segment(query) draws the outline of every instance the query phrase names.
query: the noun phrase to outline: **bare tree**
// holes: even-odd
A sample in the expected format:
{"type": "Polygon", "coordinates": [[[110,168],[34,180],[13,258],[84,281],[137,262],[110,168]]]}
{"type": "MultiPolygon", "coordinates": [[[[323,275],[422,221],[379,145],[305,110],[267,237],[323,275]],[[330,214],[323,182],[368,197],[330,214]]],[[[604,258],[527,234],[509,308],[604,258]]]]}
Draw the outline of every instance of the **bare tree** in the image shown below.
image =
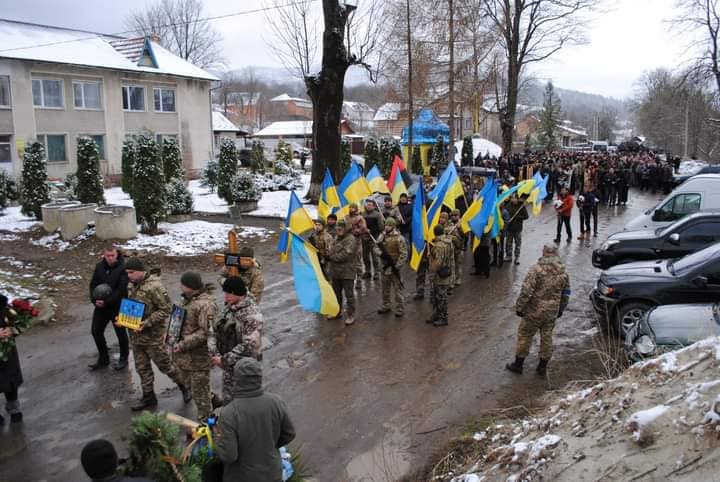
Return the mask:
{"type": "Polygon", "coordinates": [[[512,148],[521,72],[529,65],[546,60],[566,45],[584,42],[585,20],[582,15],[589,12],[602,0],[482,0],[483,13],[488,16],[497,30],[504,53],[505,69],[504,103],[501,95],[496,96],[502,133],[502,146],[505,153],[511,152],[512,148]]]}
{"type": "Polygon", "coordinates": [[[695,32],[699,36],[692,38],[691,49],[699,52],[689,72],[692,75],[696,75],[705,80],[712,80],[715,84],[717,94],[720,95],[720,69],[718,65],[720,32],[720,7],[717,0],[675,0],[678,13],[673,22],[686,39],[689,32],[695,32]]]}
{"type": "Polygon", "coordinates": [[[209,21],[204,19],[201,0],[160,0],[144,10],[132,12],[125,20],[128,29],[135,31],[143,35],[157,35],[162,46],[184,59],[203,68],[217,66],[222,63],[220,43],[222,39],[218,31],[212,27],[209,21]]]}
{"type": "Polygon", "coordinates": [[[317,60],[317,46],[320,42],[319,33],[319,23],[320,19],[317,12],[313,10],[314,0],[301,0],[289,3],[284,0],[274,0],[267,5],[275,8],[268,9],[266,17],[270,35],[266,41],[280,62],[294,77],[304,82],[305,77],[309,75],[317,60]]]}

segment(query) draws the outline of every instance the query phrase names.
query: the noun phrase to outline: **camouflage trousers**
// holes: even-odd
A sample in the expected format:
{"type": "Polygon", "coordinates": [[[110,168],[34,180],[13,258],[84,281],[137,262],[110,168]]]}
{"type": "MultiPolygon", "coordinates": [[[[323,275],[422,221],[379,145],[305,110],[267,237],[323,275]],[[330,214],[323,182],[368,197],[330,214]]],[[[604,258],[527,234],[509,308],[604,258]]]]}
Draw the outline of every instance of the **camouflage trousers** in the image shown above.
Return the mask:
{"type": "Polygon", "coordinates": [[[375,243],[368,237],[367,239],[363,238],[362,241],[362,251],[364,266],[364,275],[369,275],[372,271],[377,276],[381,273],[381,266],[380,257],[374,253],[375,243]]]}
{"type": "Polygon", "coordinates": [[[508,257],[513,253],[513,243],[514,245],[514,255],[516,260],[520,256],[520,252],[522,243],[522,231],[514,232],[509,231],[506,236],[506,241],[505,256],[508,257]]]}
{"type": "Polygon", "coordinates": [[[420,296],[424,296],[425,290],[425,284],[428,271],[428,263],[424,255],[418,266],[418,269],[416,273],[416,294],[420,296]]]}
{"type": "Polygon", "coordinates": [[[223,373],[222,378],[222,397],[223,405],[227,405],[232,401],[233,397],[234,375],[234,367],[227,367],[223,366],[222,369],[223,373]]]}
{"type": "Polygon", "coordinates": [[[181,370],[180,372],[185,386],[188,387],[196,404],[198,421],[205,421],[206,418],[211,415],[212,411],[210,384],[210,374],[209,370],[181,370]]]}
{"type": "Polygon", "coordinates": [[[182,384],[182,379],[179,370],[175,367],[165,346],[161,345],[133,345],[133,351],[135,367],[137,373],[140,379],[143,395],[154,393],[154,374],[152,366],[153,361],[158,369],[178,385],[182,384]]]}
{"type": "Polygon", "coordinates": [[[403,290],[401,286],[402,282],[399,276],[393,273],[387,274],[383,272],[381,277],[382,283],[382,309],[391,309],[391,296],[394,290],[395,313],[402,314],[404,311],[404,301],[403,290]]]}
{"type": "Polygon", "coordinates": [[[551,359],[553,348],[552,339],[552,335],[555,325],[555,318],[543,320],[530,320],[524,317],[520,322],[518,329],[516,356],[520,358],[527,358],[535,335],[539,330],[540,334],[540,343],[539,358],[548,361],[551,359]]]}
{"type": "Polygon", "coordinates": [[[464,249],[457,250],[457,248],[454,253],[454,263],[455,261],[454,270],[454,286],[460,286],[462,281],[463,266],[464,256],[464,249]]]}
{"type": "Polygon", "coordinates": [[[339,279],[335,278],[332,282],[333,289],[339,304],[340,309],[340,313],[342,313],[343,305],[343,301],[346,303],[346,316],[353,317],[355,310],[355,303],[354,280],[348,279],[339,279]],[[345,299],[343,299],[343,294],[345,299]]]}
{"type": "Polygon", "coordinates": [[[448,285],[437,285],[433,283],[432,286],[431,297],[430,301],[433,308],[433,312],[432,319],[439,322],[448,323],[448,285]]]}

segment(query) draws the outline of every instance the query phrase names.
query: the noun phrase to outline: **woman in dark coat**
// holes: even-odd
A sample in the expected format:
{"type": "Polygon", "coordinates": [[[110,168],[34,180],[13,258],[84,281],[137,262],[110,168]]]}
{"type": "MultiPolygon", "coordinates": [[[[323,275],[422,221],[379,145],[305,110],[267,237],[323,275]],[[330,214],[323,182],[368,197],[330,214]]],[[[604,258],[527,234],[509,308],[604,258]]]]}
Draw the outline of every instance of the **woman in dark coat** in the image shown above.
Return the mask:
{"type": "MultiPolygon", "coordinates": [[[[6,410],[9,414],[12,422],[18,422],[22,421],[22,415],[18,398],[18,390],[23,381],[19,358],[17,348],[13,347],[10,351],[8,359],[6,362],[0,361],[0,391],[5,395],[6,401],[6,410]]],[[[8,298],[0,293],[0,339],[7,338],[15,336],[8,320],[9,313],[8,298]]],[[[4,418],[0,415],[0,424],[4,424],[4,418]]]]}

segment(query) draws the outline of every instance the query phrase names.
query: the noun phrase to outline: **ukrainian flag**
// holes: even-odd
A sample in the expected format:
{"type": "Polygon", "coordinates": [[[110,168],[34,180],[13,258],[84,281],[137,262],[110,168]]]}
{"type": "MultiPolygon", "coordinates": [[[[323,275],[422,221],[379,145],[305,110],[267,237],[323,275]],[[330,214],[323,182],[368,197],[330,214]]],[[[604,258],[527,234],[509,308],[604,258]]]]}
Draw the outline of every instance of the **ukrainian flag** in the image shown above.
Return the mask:
{"type": "Polygon", "coordinates": [[[419,265],[426,246],[426,240],[428,236],[428,229],[425,193],[422,178],[416,192],[413,208],[413,214],[411,230],[411,256],[410,265],[411,269],[417,271],[419,265]]]}
{"type": "Polygon", "coordinates": [[[455,202],[458,197],[464,196],[464,191],[459,177],[456,168],[454,161],[450,163],[441,176],[436,186],[428,195],[429,199],[434,201],[441,200],[441,203],[448,207],[450,210],[455,209],[455,202]]]}
{"type": "Polygon", "coordinates": [[[393,202],[395,205],[399,203],[400,196],[403,194],[407,194],[407,189],[402,174],[402,162],[400,158],[396,156],[392,166],[391,173],[388,182],[388,187],[391,193],[393,202]]]}
{"type": "Polygon", "coordinates": [[[383,179],[378,167],[375,164],[366,175],[367,182],[371,190],[375,193],[390,194],[390,192],[384,179],[383,179]]]}
{"type": "Polygon", "coordinates": [[[316,249],[302,238],[291,231],[291,248],[290,252],[296,295],[299,303],[305,310],[331,316],[336,316],[340,310],[338,301],[334,292],[329,283],[324,276],[318,258],[316,249]]]}
{"type": "Polygon", "coordinates": [[[472,231],[476,237],[481,237],[484,232],[494,204],[497,197],[497,181],[493,178],[489,178],[471,205],[460,220],[460,226],[464,232],[472,231]]]}
{"type": "Polygon", "coordinates": [[[372,195],[372,191],[367,180],[363,174],[362,167],[353,161],[349,170],[345,175],[338,188],[338,192],[341,203],[344,206],[350,203],[359,203],[364,199],[372,195]]]}
{"type": "Polygon", "coordinates": [[[287,261],[289,246],[289,231],[297,234],[301,234],[314,229],[314,222],[304,208],[301,202],[295,193],[291,191],[291,195],[284,227],[279,239],[277,250],[281,255],[281,262],[287,261]]]}
{"type": "Polygon", "coordinates": [[[329,169],[326,169],[323,181],[321,187],[321,193],[318,205],[318,213],[321,218],[326,220],[328,215],[332,213],[334,209],[341,207],[340,201],[335,184],[329,169]]]}
{"type": "Polygon", "coordinates": [[[542,177],[538,171],[533,178],[535,181],[535,186],[531,192],[527,200],[527,203],[532,205],[532,211],[535,216],[539,215],[541,211],[543,201],[547,196],[547,192],[546,188],[549,176],[542,177]]]}

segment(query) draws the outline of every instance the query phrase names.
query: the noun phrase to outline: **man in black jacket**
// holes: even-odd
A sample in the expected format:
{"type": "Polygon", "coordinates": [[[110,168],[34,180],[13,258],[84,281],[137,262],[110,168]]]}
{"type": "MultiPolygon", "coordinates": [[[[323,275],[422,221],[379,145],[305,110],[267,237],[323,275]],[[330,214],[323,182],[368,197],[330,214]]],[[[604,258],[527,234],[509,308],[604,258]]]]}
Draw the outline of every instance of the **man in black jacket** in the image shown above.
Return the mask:
{"type": "MultiPolygon", "coordinates": [[[[128,277],[124,265],[124,258],[117,248],[111,246],[105,248],[103,252],[103,259],[97,264],[89,287],[91,303],[95,306],[93,316],[91,332],[98,350],[98,359],[96,363],[89,365],[92,371],[109,366],[109,353],[104,334],[107,324],[115,320],[118,314],[122,298],[127,296],[128,277]],[[109,294],[100,297],[95,292],[96,288],[104,283],[110,287],[109,294]]],[[[129,351],[129,343],[126,329],[112,324],[118,339],[120,350],[120,358],[114,367],[117,371],[126,367],[129,351]]]]}

